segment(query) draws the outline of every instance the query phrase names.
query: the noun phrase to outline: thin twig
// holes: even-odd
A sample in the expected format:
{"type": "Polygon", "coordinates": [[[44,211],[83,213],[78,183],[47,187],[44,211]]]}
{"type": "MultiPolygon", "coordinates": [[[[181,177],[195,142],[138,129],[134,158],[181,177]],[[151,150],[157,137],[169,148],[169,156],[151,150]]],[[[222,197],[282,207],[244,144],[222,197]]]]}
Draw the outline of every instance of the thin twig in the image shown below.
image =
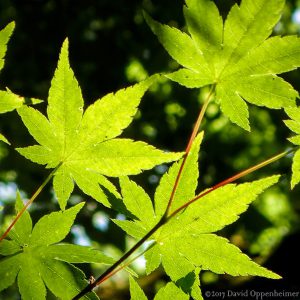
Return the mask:
{"type": "Polygon", "coordinates": [[[107,275],[100,281],[97,284],[97,286],[101,284],[101,283],[105,281],[120,271],[127,267],[132,263],[138,258],[145,254],[145,253],[153,247],[156,243],[154,242],[145,249],[145,250],[134,257],[127,262],[107,275]]]}
{"type": "Polygon", "coordinates": [[[165,223],[165,218],[162,218],[144,237],[140,240],[130,249],[117,261],[103,273],[92,283],[91,283],[85,287],[82,291],[75,296],[72,300],[77,300],[84,296],[86,294],[92,291],[94,287],[95,287],[101,283],[99,282],[103,282],[106,277],[110,274],[132,254],[149,238],[165,223]]]}

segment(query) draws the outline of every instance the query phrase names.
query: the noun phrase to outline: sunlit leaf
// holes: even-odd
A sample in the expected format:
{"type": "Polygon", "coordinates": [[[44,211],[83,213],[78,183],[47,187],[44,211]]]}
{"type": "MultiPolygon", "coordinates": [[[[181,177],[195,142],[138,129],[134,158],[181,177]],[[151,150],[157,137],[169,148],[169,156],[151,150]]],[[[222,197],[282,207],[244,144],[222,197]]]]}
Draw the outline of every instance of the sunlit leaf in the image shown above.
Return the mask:
{"type": "MultiPolygon", "coordinates": [[[[254,201],[264,190],[278,182],[279,176],[272,176],[260,180],[238,184],[228,184],[209,193],[187,207],[156,231],[150,239],[156,243],[145,254],[147,274],[151,273],[161,264],[172,281],[181,283],[186,293],[192,295],[196,299],[202,299],[198,281],[199,268],[221,274],[225,273],[235,276],[256,275],[276,279],[280,278],[280,276],[258,265],[236,247],[223,238],[213,233],[236,221],[242,213],[246,211],[250,203],[254,201]]],[[[138,185],[127,179],[121,181],[121,189],[127,209],[134,214],[137,219],[121,221],[115,223],[135,238],[140,238],[158,223],[165,211],[177,176],[181,161],[172,164],[168,172],[164,174],[157,188],[154,199],[155,214],[153,215],[152,202],[145,192],[138,185]],[[141,208],[148,208],[146,212],[141,208]]],[[[170,214],[195,197],[198,180],[198,154],[203,134],[199,134],[194,141],[186,162],[170,210],[170,214]]]]}
{"type": "MultiPolygon", "coordinates": [[[[70,299],[76,295],[88,283],[82,271],[71,264],[74,263],[93,263],[112,264],[114,260],[99,251],[90,247],[67,244],[57,244],[68,234],[76,216],[81,209],[84,203],[80,203],[73,207],[64,211],[56,212],[51,213],[42,217],[32,229],[32,222],[29,214],[26,210],[10,233],[9,238],[5,239],[0,242],[0,291],[5,289],[17,281],[22,299],[27,299],[46,300],[46,286],[57,297],[63,299],[70,299]]],[[[24,207],[19,194],[16,203],[16,212],[20,211],[24,207]]],[[[98,299],[95,293],[89,293],[83,298],[88,299],[98,299]]]]}
{"type": "Polygon", "coordinates": [[[51,83],[48,100],[47,112],[48,118],[33,108],[25,106],[19,107],[18,112],[30,133],[40,145],[36,145],[25,148],[18,148],[19,153],[36,163],[47,165],[48,169],[60,166],[54,177],[54,189],[61,208],[64,209],[74,187],[74,182],[86,193],[105,205],[110,206],[103,190],[104,187],[117,196],[116,188],[102,175],[116,177],[139,173],[143,170],[150,169],[159,164],[179,159],[182,154],[164,152],[142,142],[137,142],[127,139],[115,139],[131,122],[136,112],[142,96],[157,78],[157,76],[153,76],[140,83],[117,92],[109,94],[98,100],[83,112],[84,103],[80,87],[69,64],[68,53],[68,39],[63,44],[60,55],[58,65],[51,83]]]}
{"type": "MultiPolygon", "coordinates": [[[[287,107],[286,112],[291,119],[292,120],[286,120],[285,123],[289,128],[289,129],[295,133],[297,134],[289,139],[292,143],[298,146],[300,146],[300,109],[299,107],[295,108],[288,108],[287,107]]],[[[300,183],[300,149],[297,149],[295,153],[293,158],[292,171],[291,187],[294,188],[296,184],[300,183]]]]}
{"type": "Polygon", "coordinates": [[[189,35],[175,28],[160,24],[145,14],[146,21],[159,40],[170,55],[174,59],[185,68],[166,75],[170,79],[189,88],[194,88],[209,85],[215,85],[215,99],[219,101],[223,112],[230,120],[246,130],[250,131],[248,107],[246,101],[253,104],[274,109],[295,106],[295,99],[298,95],[291,85],[275,75],[290,71],[300,66],[300,38],[293,36],[267,38],[272,34],[272,29],[280,19],[285,1],[281,0],[242,0],[240,5],[235,4],[231,9],[224,23],[215,3],[209,0],[186,0],[186,6],[183,7],[189,35]]]}

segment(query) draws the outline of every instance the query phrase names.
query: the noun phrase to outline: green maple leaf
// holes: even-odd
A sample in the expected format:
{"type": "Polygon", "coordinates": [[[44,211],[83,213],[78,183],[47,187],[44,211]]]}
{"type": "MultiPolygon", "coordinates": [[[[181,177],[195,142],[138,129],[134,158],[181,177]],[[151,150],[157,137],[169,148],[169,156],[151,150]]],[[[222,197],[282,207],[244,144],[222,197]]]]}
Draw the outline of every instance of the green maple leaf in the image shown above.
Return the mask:
{"type": "Polygon", "coordinates": [[[241,5],[234,5],[230,11],[224,23],[215,4],[208,0],[186,0],[186,7],[184,7],[184,14],[190,35],[172,27],[158,23],[145,14],[146,21],[149,25],[171,57],[184,67],[173,73],[166,76],[182,85],[191,88],[198,88],[208,85],[216,85],[216,98],[220,103],[221,109],[226,116],[233,122],[245,129],[250,130],[248,118],[249,114],[247,105],[245,101],[257,105],[275,109],[284,107],[295,106],[295,99],[298,95],[291,85],[276,75],[292,70],[300,65],[300,39],[295,36],[277,37],[268,38],[272,32],[272,29],[279,20],[285,1],[281,0],[242,0],[241,5]]]}
{"type": "MultiPolygon", "coordinates": [[[[185,294],[182,290],[177,287],[174,283],[170,282],[165,286],[160,289],[159,290],[157,294],[155,295],[154,300],[164,300],[168,299],[179,300],[188,300],[189,296],[185,294]]],[[[130,278],[130,288],[131,300],[147,300],[147,298],[145,294],[136,281],[131,277],[130,278]]]]}
{"type": "MultiPolygon", "coordinates": [[[[29,214],[26,210],[10,232],[8,238],[0,242],[0,292],[16,282],[16,277],[22,299],[41,300],[46,298],[46,286],[53,294],[61,299],[70,299],[78,293],[87,283],[83,272],[71,263],[99,263],[110,264],[114,261],[102,253],[90,247],[68,244],[59,243],[68,234],[76,216],[85,203],[81,203],[73,207],[64,211],[56,212],[43,216],[32,229],[32,221],[29,214]]],[[[19,211],[23,208],[23,202],[18,194],[16,205],[16,210],[19,211]]],[[[93,292],[85,296],[85,299],[99,299],[93,292]]]]}
{"type": "MultiPolygon", "coordinates": [[[[196,274],[194,274],[199,266],[203,270],[210,270],[219,274],[226,273],[235,276],[256,275],[271,278],[281,278],[278,275],[260,266],[254,262],[226,239],[218,236],[213,233],[234,222],[238,219],[240,214],[247,210],[249,204],[256,199],[259,194],[278,181],[279,176],[274,176],[244,184],[228,184],[208,194],[198,201],[187,207],[183,212],[172,218],[150,237],[156,244],[145,254],[146,262],[146,273],[150,273],[162,263],[167,274],[175,281],[183,286],[187,284],[189,278],[193,275],[194,280],[190,280],[190,291],[195,299],[201,299],[201,294],[199,286],[195,286],[196,274]]],[[[182,161],[173,164],[169,170],[162,178],[156,190],[154,200],[154,209],[150,198],[142,188],[127,178],[120,178],[120,185],[124,203],[129,211],[135,216],[135,220],[113,220],[116,224],[129,234],[138,239],[145,235],[161,218],[164,213],[182,161]]],[[[170,214],[194,197],[198,179],[198,153],[203,134],[199,134],[195,140],[187,159],[171,206],[170,214]]]]}
{"type": "MultiPolygon", "coordinates": [[[[25,105],[33,104],[37,104],[43,101],[38,99],[32,98],[25,98],[17,95],[12,92],[8,89],[6,91],[0,90],[0,114],[15,110],[16,109],[25,105]]],[[[3,136],[0,132],[0,140],[6,143],[6,144],[10,144],[10,143],[5,136],[3,136]]]]}
{"type": "MultiPolygon", "coordinates": [[[[26,99],[23,97],[21,97],[13,93],[8,89],[6,91],[0,90],[0,113],[3,113],[11,111],[20,107],[24,104],[26,104],[26,99]]],[[[4,59],[7,49],[7,44],[13,32],[15,26],[15,22],[10,22],[5,28],[0,31],[0,71],[3,69],[4,65],[4,59]]],[[[32,104],[36,104],[42,101],[36,99],[32,99],[29,101],[27,99],[27,102],[29,102],[32,104]]],[[[1,134],[0,135],[0,141],[2,141],[8,144],[10,144],[8,140],[1,134]]]]}
{"type": "MultiPolygon", "coordinates": [[[[297,135],[290,138],[288,139],[294,144],[300,146],[300,107],[295,107],[297,108],[288,108],[287,107],[286,112],[291,119],[292,120],[286,120],[285,123],[288,127],[292,131],[297,134],[297,135]]],[[[291,187],[294,188],[296,184],[300,183],[300,149],[298,149],[295,153],[293,158],[292,171],[291,187]]]]}
{"type": "Polygon", "coordinates": [[[146,169],[151,169],[155,165],[176,160],[183,154],[179,153],[167,153],[159,150],[143,142],[136,142],[129,139],[116,138],[131,122],[142,96],[158,76],[153,76],[142,82],[117,92],[115,94],[111,93],[98,100],[87,108],[83,114],[83,100],[80,88],[69,65],[68,52],[68,41],[66,40],[62,47],[57,68],[54,75],[49,93],[47,111],[48,119],[38,111],[29,107],[21,107],[18,112],[30,133],[40,145],[17,149],[22,155],[36,163],[45,164],[49,168],[60,166],[54,177],[53,185],[61,207],[63,210],[74,187],[74,180],[82,191],[105,205],[110,206],[102,187],[116,194],[115,188],[105,176],[115,177],[132,174],[137,174],[146,169]]]}
{"type": "Polygon", "coordinates": [[[0,71],[3,69],[4,65],[4,59],[7,49],[7,44],[14,29],[15,25],[15,23],[14,22],[10,22],[5,28],[0,31],[0,71]]]}
{"type": "MultiPolygon", "coordinates": [[[[10,94],[5,91],[0,91],[0,113],[2,113],[15,109],[15,108],[20,106],[20,103],[22,106],[22,102],[21,98],[16,96],[17,95],[10,94]]],[[[1,71],[4,65],[4,58],[7,48],[7,44],[12,33],[14,28],[14,22],[10,22],[5,28],[0,31],[0,71],[1,71]]],[[[9,144],[9,142],[0,132],[0,141],[9,144]]]]}

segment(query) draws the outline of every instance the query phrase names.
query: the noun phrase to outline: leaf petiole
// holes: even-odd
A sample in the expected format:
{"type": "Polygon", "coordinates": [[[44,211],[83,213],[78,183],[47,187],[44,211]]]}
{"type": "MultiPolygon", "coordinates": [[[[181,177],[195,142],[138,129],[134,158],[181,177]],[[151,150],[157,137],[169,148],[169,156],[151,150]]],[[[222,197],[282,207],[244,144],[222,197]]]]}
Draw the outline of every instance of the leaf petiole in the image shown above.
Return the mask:
{"type": "Polygon", "coordinates": [[[97,286],[101,284],[101,283],[105,281],[120,271],[127,267],[137,259],[143,255],[154,246],[155,246],[156,242],[152,242],[146,249],[131,259],[127,262],[107,275],[100,281],[97,284],[97,286]]]}
{"type": "Polygon", "coordinates": [[[212,96],[213,96],[215,89],[215,85],[213,85],[210,90],[208,95],[201,109],[196,122],[194,126],[193,130],[186,148],[184,156],[173,187],[167,206],[166,210],[164,214],[166,217],[168,214],[177,189],[180,179],[183,170],[189,153],[193,142],[198,132],[207,108],[212,96]]]}
{"type": "Polygon", "coordinates": [[[171,220],[170,219],[196,201],[210,193],[219,188],[235,181],[238,179],[243,177],[251,173],[272,163],[291,153],[295,151],[295,147],[291,149],[286,151],[272,157],[262,162],[243,171],[231,177],[220,182],[204,192],[201,193],[174,211],[168,216],[167,217],[167,221],[171,220]]]}
{"type": "Polygon", "coordinates": [[[10,231],[22,215],[26,210],[32,203],[41,192],[43,189],[52,178],[56,172],[62,164],[62,162],[60,162],[52,171],[44,181],[39,187],[28,201],[24,206],[18,213],[10,225],[0,238],[0,242],[8,235],[10,231]]]}

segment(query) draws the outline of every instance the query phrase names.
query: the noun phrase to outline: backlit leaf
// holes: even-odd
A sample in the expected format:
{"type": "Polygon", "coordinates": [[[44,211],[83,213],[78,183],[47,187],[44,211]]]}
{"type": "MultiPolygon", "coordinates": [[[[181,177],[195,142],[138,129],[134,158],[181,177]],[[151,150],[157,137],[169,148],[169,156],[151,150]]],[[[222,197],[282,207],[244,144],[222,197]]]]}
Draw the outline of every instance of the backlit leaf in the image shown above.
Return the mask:
{"type": "MultiPolygon", "coordinates": [[[[286,120],[285,123],[289,128],[289,129],[295,133],[296,133],[296,135],[288,139],[294,144],[300,146],[300,108],[298,107],[296,108],[288,108],[287,107],[286,112],[291,119],[292,120],[286,120]]],[[[300,181],[300,149],[298,149],[295,153],[293,158],[292,171],[291,187],[294,188],[300,181]]]]}
{"type": "Polygon", "coordinates": [[[0,70],[3,68],[4,64],[4,57],[6,53],[7,48],[7,44],[14,29],[15,25],[15,23],[14,22],[10,22],[5,28],[0,31],[0,70]]]}
{"type": "Polygon", "coordinates": [[[240,5],[235,4],[231,9],[224,23],[214,2],[209,0],[186,0],[186,6],[183,7],[189,35],[175,28],[160,24],[146,15],[146,20],[150,27],[169,54],[184,68],[165,76],[189,88],[199,88],[206,85],[215,85],[215,99],[220,102],[222,112],[233,122],[250,132],[248,107],[245,101],[257,105],[275,109],[295,106],[295,98],[299,96],[292,86],[276,75],[296,69],[300,64],[300,40],[297,36],[275,37],[269,38],[273,28],[279,20],[284,6],[285,0],[242,0],[240,5]]]}
{"type": "Polygon", "coordinates": [[[131,300],[147,300],[147,298],[143,291],[135,280],[130,276],[129,278],[130,284],[130,288],[131,300]]]}
{"type": "Polygon", "coordinates": [[[200,266],[205,270],[210,270],[216,273],[221,274],[226,273],[235,276],[241,276],[253,275],[276,279],[282,278],[280,276],[262,267],[250,260],[250,258],[244,254],[235,246],[229,243],[227,239],[211,234],[191,235],[186,236],[182,236],[174,241],[173,247],[176,247],[179,253],[184,253],[185,257],[195,265],[200,266]]]}
{"type": "Polygon", "coordinates": [[[174,300],[188,300],[189,298],[189,296],[187,295],[173,283],[168,283],[167,285],[159,290],[154,299],[157,300],[173,299],[174,300]]]}
{"type": "MultiPolygon", "coordinates": [[[[111,264],[115,261],[101,252],[91,247],[67,244],[56,244],[60,241],[68,234],[76,216],[81,209],[84,203],[81,203],[73,207],[64,211],[54,212],[44,216],[38,221],[32,230],[32,222],[29,214],[26,210],[9,235],[9,238],[5,239],[0,242],[0,291],[5,289],[17,281],[22,299],[27,299],[46,300],[46,286],[57,297],[61,299],[71,299],[88,284],[82,271],[70,263],[94,263],[111,264]]],[[[16,203],[16,208],[17,212],[24,207],[19,194],[16,203]]],[[[95,293],[89,293],[83,299],[98,299],[95,293]]]]}
{"type": "Polygon", "coordinates": [[[54,189],[61,208],[64,209],[76,183],[83,191],[105,205],[111,206],[104,193],[104,188],[117,195],[116,188],[102,175],[116,177],[137,174],[164,162],[170,162],[181,158],[182,153],[170,153],[156,149],[142,142],[137,142],[127,139],[115,139],[131,122],[136,112],[142,96],[156,80],[158,76],[153,76],[138,84],[118,91],[114,94],[109,94],[98,100],[83,112],[84,104],[80,88],[69,63],[68,54],[68,39],[63,44],[59,58],[58,65],[51,83],[48,100],[47,118],[38,111],[32,108],[24,106],[19,107],[18,112],[29,132],[40,145],[17,149],[22,155],[34,162],[45,165],[49,168],[60,166],[54,177],[54,189]]]}
{"type": "Polygon", "coordinates": [[[1,141],[9,145],[10,145],[10,143],[5,136],[3,136],[0,132],[0,141],[1,141]]]}
{"type": "MultiPolygon", "coordinates": [[[[272,176],[257,181],[238,184],[228,184],[212,191],[188,206],[172,218],[154,233],[149,239],[154,245],[145,253],[146,265],[146,273],[149,274],[161,265],[172,280],[182,286],[187,294],[192,295],[196,299],[202,299],[198,275],[199,268],[221,274],[225,273],[235,276],[241,276],[256,275],[276,279],[280,278],[280,276],[258,265],[236,247],[223,238],[211,233],[218,231],[237,220],[242,213],[246,211],[248,207],[264,190],[278,182],[279,176],[272,176]]],[[[181,161],[172,164],[168,172],[164,174],[156,190],[154,200],[155,214],[153,215],[150,199],[141,188],[129,180],[121,180],[121,191],[124,198],[124,203],[137,219],[114,222],[133,237],[140,239],[159,222],[165,212],[180,166],[181,161]],[[147,212],[143,208],[147,208],[147,212]]],[[[198,180],[198,155],[203,133],[196,136],[181,175],[177,190],[174,196],[169,213],[176,211],[195,196],[198,180]]]]}
{"type": "Polygon", "coordinates": [[[65,211],[54,212],[42,217],[37,223],[33,229],[31,235],[30,241],[30,245],[48,245],[59,242],[64,239],[67,234],[68,234],[77,214],[81,209],[85,203],[80,203],[75,206],[65,211]]]}
{"type": "MultiPolygon", "coordinates": [[[[168,299],[179,300],[188,300],[189,296],[187,295],[173,283],[168,283],[167,285],[161,288],[160,289],[156,295],[155,294],[154,300],[164,300],[168,299]]],[[[135,280],[131,277],[130,278],[130,288],[131,300],[147,300],[147,298],[143,291],[135,280]]]]}

